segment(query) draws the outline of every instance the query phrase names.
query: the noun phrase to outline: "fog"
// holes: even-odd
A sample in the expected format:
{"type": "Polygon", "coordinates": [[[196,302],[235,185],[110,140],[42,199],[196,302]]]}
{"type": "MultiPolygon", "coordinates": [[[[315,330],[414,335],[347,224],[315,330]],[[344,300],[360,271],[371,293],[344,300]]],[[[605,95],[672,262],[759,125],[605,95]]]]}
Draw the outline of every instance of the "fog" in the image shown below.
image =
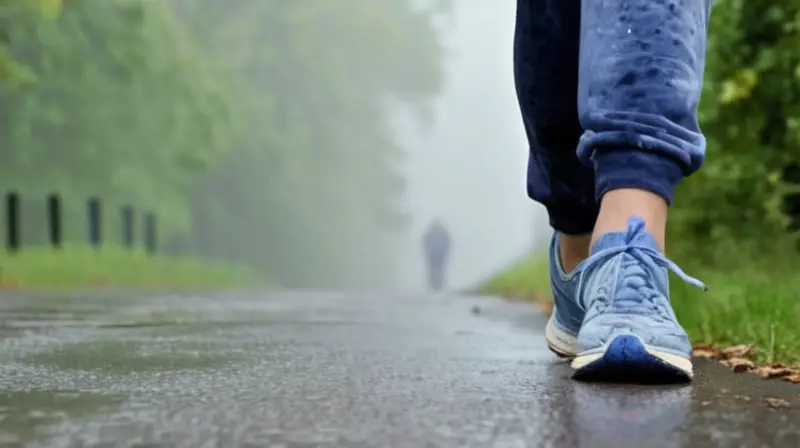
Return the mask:
{"type": "Polygon", "coordinates": [[[5,90],[0,89],[4,127],[0,190],[18,192],[23,198],[23,249],[49,243],[44,201],[54,192],[63,199],[63,243],[87,243],[87,234],[102,234],[102,245],[134,249],[142,245],[141,221],[145,213],[157,227],[151,251],[248,273],[279,287],[294,289],[420,289],[425,287],[420,236],[432,219],[439,218],[449,227],[453,241],[448,286],[459,289],[471,287],[530,252],[535,238],[547,235],[541,210],[525,196],[527,145],[515,97],[512,69],[514,3],[485,0],[453,1],[454,14],[433,7],[439,0],[352,0],[309,2],[277,0],[236,0],[236,9],[221,0],[172,0],[168,2],[100,2],[55,3],[48,19],[31,16],[20,7],[6,11],[13,38],[6,63],[16,64],[5,90]],[[136,244],[118,218],[122,209],[135,211],[136,244]],[[103,218],[86,218],[86,204],[102,202],[103,218]],[[103,232],[87,232],[88,221],[103,232]]]}
{"type": "MultiPolygon", "coordinates": [[[[404,205],[413,218],[412,234],[418,239],[432,218],[439,217],[449,226],[454,242],[448,282],[451,288],[469,288],[531,251],[535,244],[541,245],[550,233],[542,207],[527,198],[525,187],[527,144],[514,91],[512,52],[515,7],[514,2],[458,1],[452,22],[441,27],[449,53],[446,90],[436,104],[433,128],[426,133],[404,122],[398,126],[410,156],[404,167],[408,182],[404,205]]],[[[422,285],[423,275],[421,245],[412,243],[403,258],[401,284],[413,289],[422,285]]]]}

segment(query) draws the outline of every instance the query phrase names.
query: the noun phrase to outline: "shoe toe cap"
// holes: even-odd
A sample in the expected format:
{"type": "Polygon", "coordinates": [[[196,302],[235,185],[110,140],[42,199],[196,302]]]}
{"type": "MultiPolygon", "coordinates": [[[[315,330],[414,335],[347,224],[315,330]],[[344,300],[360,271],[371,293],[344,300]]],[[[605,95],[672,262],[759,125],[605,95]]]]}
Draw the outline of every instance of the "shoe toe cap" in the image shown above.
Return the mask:
{"type": "Polygon", "coordinates": [[[617,336],[625,334],[633,334],[640,338],[645,345],[661,350],[665,350],[686,356],[691,354],[691,345],[688,337],[683,329],[675,322],[658,322],[651,319],[644,319],[640,316],[619,315],[611,316],[606,315],[597,317],[585,323],[579,334],[577,348],[579,352],[596,350],[601,348],[611,341],[617,336]]]}

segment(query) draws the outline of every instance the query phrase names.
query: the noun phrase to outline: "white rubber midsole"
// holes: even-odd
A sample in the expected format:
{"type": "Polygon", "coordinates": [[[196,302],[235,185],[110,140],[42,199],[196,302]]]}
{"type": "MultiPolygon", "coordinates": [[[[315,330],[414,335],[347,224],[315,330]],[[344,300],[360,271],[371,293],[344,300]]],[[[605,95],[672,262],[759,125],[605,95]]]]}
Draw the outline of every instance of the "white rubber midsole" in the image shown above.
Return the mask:
{"type": "MultiPolygon", "coordinates": [[[[651,355],[658,358],[662,361],[686,373],[689,377],[693,377],[693,368],[691,360],[685,358],[674,354],[668,353],[654,349],[645,345],[645,350],[651,355]]],[[[571,367],[574,369],[579,369],[593,362],[598,360],[604,356],[605,350],[600,352],[577,356],[572,360],[571,367]]]]}
{"type": "Polygon", "coordinates": [[[545,337],[548,344],[555,350],[560,353],[571,357],[576,355],[577,351],[577,337],[574,336],[558,328],[555,321],[555,310],[549,320],[545,328],[545,337]]]}

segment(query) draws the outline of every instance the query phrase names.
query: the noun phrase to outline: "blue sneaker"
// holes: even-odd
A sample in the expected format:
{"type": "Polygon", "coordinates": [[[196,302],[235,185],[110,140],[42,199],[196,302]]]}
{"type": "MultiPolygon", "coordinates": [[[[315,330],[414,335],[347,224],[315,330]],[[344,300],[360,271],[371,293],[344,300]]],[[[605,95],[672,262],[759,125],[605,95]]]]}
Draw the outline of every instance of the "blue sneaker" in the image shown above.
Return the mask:
{"type": "Polygon", "coordinates": [[[673,271],[685,281],[704,290],[708,289],[702,282],[689,276],[662,254],[653,236],[645,230],[645,223],[639,216],[629,219],[627,231],[610,233],[600,237],[593,247],[590,256],[581,266],[583,274],[578,291],[579,302],[587,311],[578,338],[577,354],[572,363],[576,379],[591,379],[617,381],[636,381],[691,380],[693,373],[691,358],[692,346],[685,331],[679,324],[668,298],[668,269],[673,271]]]}
{"type": "Polygon", "coordinates": [[[553,298],[553,311],[545,329],[545,337],[551,351],[563,358],[570,358],[575,356],[578,343],[578,335],[585,313],[578,303],[576,297],[580,275],[579,267],[569,273],[565,273],[558,248],[558,233],[555,233],[552,238],[550,248],[550,280],[553,298]]]}

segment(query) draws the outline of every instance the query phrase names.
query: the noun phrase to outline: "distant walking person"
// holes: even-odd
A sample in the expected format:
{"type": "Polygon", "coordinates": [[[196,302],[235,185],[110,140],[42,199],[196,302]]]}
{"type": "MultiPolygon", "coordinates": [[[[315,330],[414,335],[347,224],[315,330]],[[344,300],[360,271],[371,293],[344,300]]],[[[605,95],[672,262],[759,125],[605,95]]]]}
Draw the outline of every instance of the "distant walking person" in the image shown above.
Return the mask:
{"type": "Polygon", "coordinates": [[[443,290],[445,270],[449,255],[451,244],[450,234],[444,225],[438,220],[434,220],[427,229],[423,238],[423,248],[427,263],[428,271],[429,287],[436,291],[443,290]]]}

